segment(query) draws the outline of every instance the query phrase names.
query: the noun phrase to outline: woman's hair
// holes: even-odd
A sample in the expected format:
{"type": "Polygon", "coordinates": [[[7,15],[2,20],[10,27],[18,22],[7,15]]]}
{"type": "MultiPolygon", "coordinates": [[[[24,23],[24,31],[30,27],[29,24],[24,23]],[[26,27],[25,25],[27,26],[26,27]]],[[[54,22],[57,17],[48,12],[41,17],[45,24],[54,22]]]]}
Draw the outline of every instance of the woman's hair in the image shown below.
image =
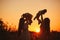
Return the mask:
{"type": "Polygon", "coordinates": [[[28,19],[29,21],[32,17],[32,15],[30,13],[26,13],[22,15],[22,17],[28,19]]]}
{"type": "Polygon", "coordinates": [[[44,29],[48,32],[50,31],[50,19],[49,18],[45,18],[43,22],[44,29]]]}

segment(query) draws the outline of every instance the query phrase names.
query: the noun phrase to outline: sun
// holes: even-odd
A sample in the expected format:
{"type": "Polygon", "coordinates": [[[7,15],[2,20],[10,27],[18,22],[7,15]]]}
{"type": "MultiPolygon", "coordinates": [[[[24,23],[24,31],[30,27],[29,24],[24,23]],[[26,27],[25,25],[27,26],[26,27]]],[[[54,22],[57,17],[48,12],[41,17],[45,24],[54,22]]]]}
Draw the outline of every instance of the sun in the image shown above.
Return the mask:
{"type": "Polygon", "coordinates": [[[39,33],[40,31],[40,29],[37,29],[36,32],[39,33]]]}

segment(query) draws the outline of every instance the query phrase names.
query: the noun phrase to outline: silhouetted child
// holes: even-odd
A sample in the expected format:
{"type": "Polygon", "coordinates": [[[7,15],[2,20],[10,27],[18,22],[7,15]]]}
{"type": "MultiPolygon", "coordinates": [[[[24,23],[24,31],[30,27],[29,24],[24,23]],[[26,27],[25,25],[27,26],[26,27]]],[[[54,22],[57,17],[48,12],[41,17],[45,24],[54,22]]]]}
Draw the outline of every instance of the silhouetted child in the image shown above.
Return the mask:
{"type": "Polygon", "coordinates": [[[44,14],[48,11],[45,9],[41,10],[36,14],[36,16],[34,17],[34,21],[36,18],[38,20],[38,24],[40,24],[43,20],[43,14],[44,14]],[[41,21],[39,18],[41,15],[41,21]]]}

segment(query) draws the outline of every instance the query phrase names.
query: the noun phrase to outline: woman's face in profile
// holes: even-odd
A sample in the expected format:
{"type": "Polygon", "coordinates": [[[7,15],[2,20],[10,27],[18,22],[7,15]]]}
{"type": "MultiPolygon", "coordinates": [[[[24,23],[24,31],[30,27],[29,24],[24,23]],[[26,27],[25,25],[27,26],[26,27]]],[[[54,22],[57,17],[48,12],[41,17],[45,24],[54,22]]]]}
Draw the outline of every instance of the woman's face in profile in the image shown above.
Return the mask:
{"type": "Polygon", "coordinates": [[[31,25],[32,21],[33,20],[28,20],[28,24],[31,25]]]}

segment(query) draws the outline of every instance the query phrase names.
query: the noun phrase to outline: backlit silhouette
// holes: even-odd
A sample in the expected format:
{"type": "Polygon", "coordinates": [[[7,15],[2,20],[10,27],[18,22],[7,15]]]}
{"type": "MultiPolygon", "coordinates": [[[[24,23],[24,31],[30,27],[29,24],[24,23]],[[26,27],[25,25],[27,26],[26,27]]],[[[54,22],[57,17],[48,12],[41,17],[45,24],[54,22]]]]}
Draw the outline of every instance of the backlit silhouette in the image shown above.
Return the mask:
{"type": "Polygon", "coordinates": [[[30,40],[29,36],[28,25],[31,25],[32,21],[32,15],[30,13],[27,13],[23,14],[19,22],[19,27],[18,32],[19,34],[17,35],[20,35],[20,40],[30,40]]]}
{"type": "Polygon", "coordinates": [[[44,14],[48,11],[45,9],[40,11],[39,11],[34,19],[34,20],[37,19],[38,20],[38,24],[40,24],[41,22],[40,31],[41,32],[40,35],[41,33],[40,38],[42,40],[48,40],[48,38],[46,38],[50,32],[50,22],[49,18],[47,18],[43,19],[43,14],[44,14]],[[38,18],[41,16],[41,19],[38,18]]]}
{"type": "Polygon", "coordinates": [[[38,24],[42,23],[40,22],[43,21],[43,14],[44,14],[48,11],[45,9],[40,11],[36,14],[36,15],[34,19],[34,20],[37,19],[38,20],[38,24]],[[41,21],[39,18],[41,15],[41,21]]]}
{"type": "MultiPolygon", "coordinates": [[[[8,24],[10,23],[6,22],[5,23],[5,19],[4,21],[0,19],[0,40],[60,40],[60,32],[55,31],[51,31],[50,33],[50,19],[48,18],[44,18],[43,20],[43,16],[47,11],[47,9],[45,9],[38,11],[38,12],[35,17],[33,21],[36,19],[37,19],[38,23],[39,26],[40,24],[40,33],[38,29],[36,33],[36,31],[34,32],[35,31],[30,31],[30,29],[28,32],[28,25],[31,25],[32,22],[32,19],[33,15],[29,13],[26,13],[22,14],[20,19],[19,20],[18,27],[18,31],[16,30],[17,31],[13,31],[10,29],[12,28],[12,30],[14,26],[8,24]],[[7,28],[10,27],[11,27],[11,28],[7,28]],[[39,17],[40,17],[40,18],[39,19],[39,17]]],[[[35,25],[34,25],[34,26],[38,27],[35,25]]],[[[35,28],[31,29],[33,30],[35,28]]],[[[31,26],[31,27],[32,27],[33,26],[31,26]]]]}
{"type": "Polygon", "coordinates": [[[41,24],[40,29],[41,35],[40,36],[41,40],[48,40],[49,39],[50,29],[50,22],[49,18],[45,18],[41,24]]]}

